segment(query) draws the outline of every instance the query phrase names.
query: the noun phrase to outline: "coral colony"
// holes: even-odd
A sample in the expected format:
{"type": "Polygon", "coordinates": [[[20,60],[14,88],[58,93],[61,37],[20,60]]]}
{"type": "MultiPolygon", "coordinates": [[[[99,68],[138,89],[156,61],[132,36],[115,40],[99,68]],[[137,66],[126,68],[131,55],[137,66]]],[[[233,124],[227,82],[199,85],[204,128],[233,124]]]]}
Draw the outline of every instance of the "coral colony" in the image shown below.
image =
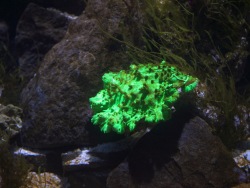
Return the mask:
{"type": "Polygon", "coordinates": [[[92,120],[93,125],[100,125],[101,130],[105,133],[112,131],[119,133],[129,132],[134,130],[137,122],[141,122],[156,123],[160,121],[170,119],[172,111],[171,107],[175,101],[179,98],[181,92],[188,92],[193,90],[196,86],[198,82],[198,79],[180,72],[175,67],[168,65],[164,60],[160,65],[151,64],[145,64],[131,65],[128,71],[123,70],[117,73],[110,72],[103,75],[102,79],[104,83],[104,89],[98,92],[95,97],[90,98],[90,103],[94,113],[92,120]]]}

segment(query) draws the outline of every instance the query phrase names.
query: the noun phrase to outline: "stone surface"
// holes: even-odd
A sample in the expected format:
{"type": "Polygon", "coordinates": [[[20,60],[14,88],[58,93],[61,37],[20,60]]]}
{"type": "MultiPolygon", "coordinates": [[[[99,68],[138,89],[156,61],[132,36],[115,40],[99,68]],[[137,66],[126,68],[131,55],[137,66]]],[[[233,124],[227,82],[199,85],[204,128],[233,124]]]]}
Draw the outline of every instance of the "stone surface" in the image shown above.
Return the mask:
{"type": "Polygon", "coordinates": [[[33,77],[40,64],[43,59],[45,54],[57,43],[63,38],[67,30],[69,23],[77,17],[74,17],[66,14],[56,10],[43,8],[35,4],[30,3],[25,10],[22,15],[18,23],[16,31],[16,37],[15,41],[16,45],[16,51],[20,68],[20,76],[29,79],[33,77]]]}
{"type": "Polygon", "coordinates": [[[82,149],[77,149],[77,150],[65,153],[62,154],[62,158],[63,170],[64,172],[75,171],[80,171],[86,169],[90,169],[94,171],[99,168],[104,169],[104,168],[108,169],[116,166],[123,160],[124,160],[127,155],[129,151],[136,143],[146,132],[147,131],[139,131],[130,136],[123,139],[115,142],[111,142],[100,144],[94,147],[82,149]]]}
{"type": "Polygon", "coordinates": [[[22,123],[21,117],[22,115],[22,109],[11,104],[5,106],[1,104],[0,105],[0,130],[5,132],[10,138],[16,135],[21,131],[22,123]]]}
{"type": "Polygon", "coordinates": [[[15,156],[20,156],[26,159],[26,161],[33,165],[33,169],[45,168],[46,166],[46,155],[44,153],[31,151],[23,148],[19,148],[15,150],[14,153],[15,156]]]}
{"type": "MultiPolygon", "coordinates": [[[[0,50],[3,50],[2,47],[2,45],[5,45],[5,47],[9,46],[9,29],[6,23],[7,22],[1,21],[0,22],[0,48],[1,46],[0,50]]],[[[2,52],[4,51],[0,51],[2,52]]]]}
{"type": "Polygon", "coordinates": [[[30,172],[28,175],[28,179],[29,179],[27,184],[22,186],[21,188],[32,188],[36,187],[40,188],[44,187],[49,188],[59,188],[63,187],[67,188],[68,187],[60,177],[52,173],[44,172],[46,173],[41,173],[39,174],[34,172],[30,172]]]}
{"type": "Polygon", "coordinates": [[[248,146],[248,150],[235,150],[231,153],[233,154],[235,163],[239,166],[238,167],[242,169],[246,174],[248,182],[250,181],[250,151],[248,146]]]}
{"type": "MultiPolygon", "coordinates": [[[[127,1],[118,1],[108,0],[100,1],[98,0],[88,1],[85,13],[71,23],[63,40],[52,48],[46,55],[36,75],[28,84],[26,88],[22,91],[21,100],[24,110],[24,120],[22,132],[22,138],[24,145],[38,148],[55,147],[69,145],[86,145],[90,144],[90,120],[92,114],[89,103],[89,98],[95,95],[102,86],[101,81],[101,77],[105,72],[123,69],[128,67],[129,61],[127,56],[122,49],[121,44],[108,37],[107,32],[111,36],[117,37],[119,36],[129,38],[135,35],[129,30],[129,26],[127,22],[128,18],[132,21],[131,16],[135,23],[139,23],[138,17],[131,15],[131,9],[124,3],[127,1]]],[[[140,32],[133,27],[135,34],[140,32]]],[[[99,134],[95,132],[94,135],[99,134]]]]}
{"type": "Polygon", "coordinates": [[[81,187],[83,186],[87,188],[106,188],[106,180],[110,172],[119,164],[125,159],[129,152],[134,146],[141,137],[147,133],[144,131],[139,131],[125,138],[115,142],[109,142],[97,145],[97,146],[84,149],[78,149],[71,152],[63,153],[62,156],[63,171],[68,178],[71,187],[81,187]]]}
{"type": "Polygon", "coordinates": [[[213,188],[230,187],[233,185],[245,180],[245,175],[235,164],[230,154],[220,140],[220,139],[212,134],[211,129],[205,121],[198,117],[193,118],[189,123],[183,124],[175,117],[165,124],[154,130],[143,138],[141,140],[131,153],[127,160],[122,163],[115,169],[111,172],[107,180],[107,188],[124,187],[148,188],[152,187],[157,188],[174,187],[183,188],[187,187],[198,188],[213,188]]]}
{"type": "Polygon", "coordinates": [[[64,1],[58,0],[30,0],[30,2],[33,2],[38,4],[43,7],[52,7],[57,9],[63,12],[65,12],[76,15],[80,15],[84,9],[86,5],[86,1],[84,0],[62,0],[64,1]]]}
{"type": "MultiPolygon", "coordinates": [[[[215,127],[224,143],[229,147],[239,147],[240,142],[240,147],[244,147],[243,141],[250,135],[250,108],[246,103],[240,102],[237,103],[237,106],[232,106],[233,111],[228,112],[231,116],[225,114],[224,112],[223,106],[217,104],[212,102],[207,101],[211,94],[209,94],[209,87],[204,83],[199,83],[195,90],[196,96],[195,105],[195,113],[201,117],[207,122],[215,127]],[[235,133],[228,138],[226,131],[229,131],[229,129],[235,133]],[[227,121],[229,121],[231,125],[227,126],[227,121]]],[[[245,149],[250,148],[246,146],[245,149]]]]}

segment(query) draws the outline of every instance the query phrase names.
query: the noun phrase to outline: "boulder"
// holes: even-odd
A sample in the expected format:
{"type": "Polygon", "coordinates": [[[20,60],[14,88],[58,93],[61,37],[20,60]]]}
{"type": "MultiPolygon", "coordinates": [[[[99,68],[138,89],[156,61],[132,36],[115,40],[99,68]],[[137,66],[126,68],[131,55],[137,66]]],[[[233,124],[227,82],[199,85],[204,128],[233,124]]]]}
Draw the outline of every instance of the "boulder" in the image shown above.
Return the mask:
{"type": "Polygon", "coordinates": [[[219,138],[212,134],[212,131],[208,124],[202,119],[198,117],[194,117],[187,123],[182,124],[178,119],[174,118],[163,125],[159,126],[143,138],[141,140],[130,154],[127,160],[122,163],[110,173],[107,182],[107,188],[124,187],[139,187],[148,188],[152,187],[157,188],[174,187],[183,188],[187,187],[198,188],[212,188],[230,187],[233,185],[245,180],[246,176],[237,166],[234,162],[230,153],[222,143],[219,138]]]}
{"type": "Polygon", "coordinates": [[[23,13],[17,25],[15,42],[16,44],[16,51],[19,64],[20,68],[20,76],[29,79],[33,77],[41,63],[43,59],[45,54],[57,43],[63,38],[67,30],[69,23],[77,17],[72,16],[54,9],[44,8],[32,3],[30,3],[26,8],[23,13]]]}
{"type": "Polygon", "coordinates": [[[22,140],[24,145],[35,148],[41,148],[56,147],[70,145],[78,145],[85,146],[91,144],[90,137],[90,132],[94,132],[93,136],[98,134],[97,130],[92,131],[92,124],[90,127],[90,120],[92,113],[89,103],[89,98],[95,95],[101,89],[102,85],[101,77],[105,72],[118,70],[127,68],[130,62],[128,56],[124,51],[122,45],[112,37],[129,38],[136,35],[132,32],[139,33],[131,24],[132,21],[138,24],[140,21],[138,16],[133,16],[129,6],[123,1],[103,0],[105,1],[94,0],[88,2],[85,12],[70,24],[67,33],[62,41],[55,45],[46,55],[36,75],[23,90],[21,96],[21,101],[24,111],[24,120],[22,132],[22,140]],[[127,22],[129,17],[130,22],[127,22]]]}

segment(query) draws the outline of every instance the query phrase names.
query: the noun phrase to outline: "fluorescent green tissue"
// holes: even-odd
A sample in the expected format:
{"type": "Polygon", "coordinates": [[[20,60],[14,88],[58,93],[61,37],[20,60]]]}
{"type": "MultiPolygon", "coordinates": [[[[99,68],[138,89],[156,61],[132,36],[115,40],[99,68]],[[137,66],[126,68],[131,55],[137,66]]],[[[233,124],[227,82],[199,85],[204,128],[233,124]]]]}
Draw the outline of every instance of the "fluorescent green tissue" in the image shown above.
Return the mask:
{"type": "Polygon", "coordinates": [[[128,71],[123,70],[117,73],[111,72],[104,74],[102,78],[104,85],[103,90],[99,91],[95,97],[90,98],[90,103],[94,114],[91,120],[94,125],[99,125],[102,131],[105,133],[112,131],[119,133],[129,132],[134,130],[138,122],[142,122],[155,123],[169,119],[170,119],[172,111],[171,108],[173,104],[178,98],[182,92],[188,92],[193,90],[196,86],[198,82],[198,79],[180,72],[175,67],[168,65],[164,60],[160,65],[151,64],[147,64],[131,65],[128,71]]]}

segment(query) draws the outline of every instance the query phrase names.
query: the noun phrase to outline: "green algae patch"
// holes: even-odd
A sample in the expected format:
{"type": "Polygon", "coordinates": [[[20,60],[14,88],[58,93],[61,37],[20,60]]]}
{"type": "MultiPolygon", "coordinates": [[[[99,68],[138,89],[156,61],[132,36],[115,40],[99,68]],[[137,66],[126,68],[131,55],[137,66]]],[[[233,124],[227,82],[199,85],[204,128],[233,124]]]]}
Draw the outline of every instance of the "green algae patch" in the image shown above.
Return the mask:
{"type": "Polygon", "coordinates": [[[104,89],[98,92],[95,97],[90,98],[90,103],[94,114],[91,120],[94,125],[99,125],[102,131],[105,133],[112,131],[119,133],[130,132],[134,130],[137,122],[142,121],[150,123],[155,123],[166,120],[171,118],[172,109],[171,108],[173,104],[179,97],[181,93],[192,91],[196,86],[198,82],[198,79],[178,71],[175,67],[168,65],[164,60],[160,65],[151,64],[145,64],[131,65],[128,71],[123,70],[117,73],[111,72],[104,74],[102,78],[104,85],[104,89]]]}

